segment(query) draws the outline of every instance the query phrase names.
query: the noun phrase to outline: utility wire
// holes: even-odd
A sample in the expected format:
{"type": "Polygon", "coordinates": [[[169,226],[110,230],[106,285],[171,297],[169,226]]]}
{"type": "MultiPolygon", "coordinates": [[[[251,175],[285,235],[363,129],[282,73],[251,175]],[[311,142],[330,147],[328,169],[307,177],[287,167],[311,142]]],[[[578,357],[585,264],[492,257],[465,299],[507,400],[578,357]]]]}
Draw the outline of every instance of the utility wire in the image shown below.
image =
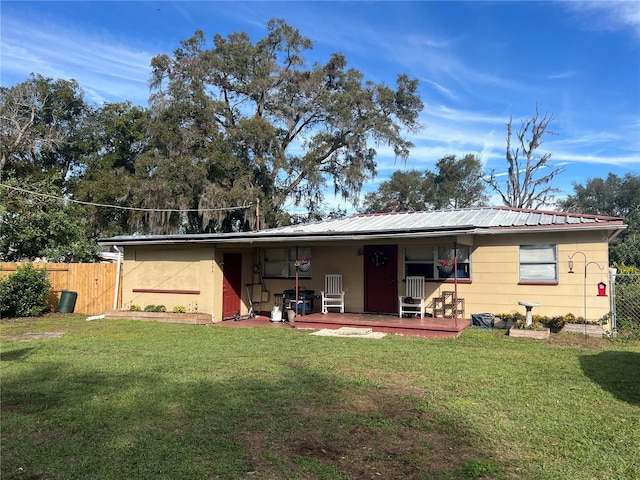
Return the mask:
{"type": "Polygon", "coordinates": [[[245,209],[249,208],[254,204],[250,203],[247,205],[232,207],[223,207],[212,209],[163,209],[141,208],[103,204],[81,201],[68,198],[59,197],[51,195],[32,191],[18,187],[0,184],[2,187],[40,197],[58,200],[64,202],[70,202],[85,205],[100,207],[133,211],[152,212],[175,212],[179,213],[190,212],[205,212],[235,210],[245,209]]]}

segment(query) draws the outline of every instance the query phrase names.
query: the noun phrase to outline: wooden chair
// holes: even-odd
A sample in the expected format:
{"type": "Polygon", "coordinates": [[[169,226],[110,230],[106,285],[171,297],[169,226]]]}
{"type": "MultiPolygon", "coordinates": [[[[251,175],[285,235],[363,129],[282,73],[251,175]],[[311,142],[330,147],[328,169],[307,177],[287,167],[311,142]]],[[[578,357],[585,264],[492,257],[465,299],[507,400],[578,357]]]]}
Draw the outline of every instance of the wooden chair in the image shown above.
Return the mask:
{"type": "Polygon", "coordinates": [[[325,277],[325,289],[321,291],[322,307],[321,312],[326,315],[328,308],[340,308],[340,313],[344,313],[344,297],[345,293],[342,287],[342,274],[327,274],[325,277]]]}
{"type": "Polygon", "coordinates": [[[420,318],[424,318],[425,310],[424,277],[420,276],[408,276],[406,279],[406,291],[404,296],[399,296],[399,315],[401,318],[405,315],[417,316],[419,314],[420,318]]]}

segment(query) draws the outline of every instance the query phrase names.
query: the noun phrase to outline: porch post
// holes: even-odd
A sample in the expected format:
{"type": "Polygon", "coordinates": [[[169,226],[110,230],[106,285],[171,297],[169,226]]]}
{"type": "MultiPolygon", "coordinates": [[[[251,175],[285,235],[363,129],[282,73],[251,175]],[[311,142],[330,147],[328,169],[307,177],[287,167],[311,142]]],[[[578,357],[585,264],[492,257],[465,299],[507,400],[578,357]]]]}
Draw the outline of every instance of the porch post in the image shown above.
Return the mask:
{"type": "Polygon", "coordinates": [[[453,261],[454,265],[454,296],[453,300],[454,306],[454,321],[457,325],[457,316],[458,318],[457,311],[458,290],[457,273],[457,241],[454,241],[454,257],[453,261]]]}
{"type": "MultiPolygon", "coordinates": [[[[299,266],[295,265],[295,274],[296,278],[295,285],[295,296],[294,317],[298,317],[299,299],[299,276],[298,267],[299,266]]],[[[298,246],[296,246],[295,261],[298,262],[299,258],[298,246]]]]}

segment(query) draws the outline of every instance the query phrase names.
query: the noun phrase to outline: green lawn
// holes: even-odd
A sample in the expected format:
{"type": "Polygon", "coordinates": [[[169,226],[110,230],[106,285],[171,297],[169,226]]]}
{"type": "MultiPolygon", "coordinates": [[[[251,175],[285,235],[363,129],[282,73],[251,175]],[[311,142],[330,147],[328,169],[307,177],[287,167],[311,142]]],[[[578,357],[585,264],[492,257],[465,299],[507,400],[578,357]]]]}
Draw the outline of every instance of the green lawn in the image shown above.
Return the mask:
{"type": "Polygon", "coordinates": [[[363,478],[484,479],[640,479],[640,346],[566,335],[543,341],[510,338],[502,331],[467,329],[459,339],[435,340],[390,336],[380,340],[310,336],[308,331],[273,328],[233,328],[101,320],[86,322],[83,317],[50,316],[42,319],[2,321],[1,330],[1,479],[359,479],[363,478]]]}

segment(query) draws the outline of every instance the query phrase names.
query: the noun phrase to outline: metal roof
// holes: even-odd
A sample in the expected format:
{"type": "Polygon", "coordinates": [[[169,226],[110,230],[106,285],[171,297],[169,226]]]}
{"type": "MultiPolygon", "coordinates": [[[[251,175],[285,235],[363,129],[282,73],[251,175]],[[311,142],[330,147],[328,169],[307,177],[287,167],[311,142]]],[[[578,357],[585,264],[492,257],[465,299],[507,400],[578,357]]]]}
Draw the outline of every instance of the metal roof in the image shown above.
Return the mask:
{"type": "Polygon", "coordinates": [[[496,208],[478,208],[434,211],[430,212],[410,212],[379,214],[364,214],[307,224],[296,225],[263,231],[263,233],[270,231],[297,233],[329,232],[333,231],[342,232],[420,230],[451,228],[502,228],[549,225],[559,226],[585,224],[591,225],[610,224],[621,219],[600,216],[586,215],[495,207],[496,208]]]}
{"type": "Polygon", "coordinates": [[[242,242],[259,243],[270,241],[302,241],[338,239],[375,238],[458,235],[463,234],[489,234],[512,233],[517,230],[532,231],[591,229],[609,230],[614,234],[627,227],[621,218],[595,215],[511,208],[507,207],[473,208],[444,210],[425,212],[413,212],[370,214],[359,214],[347,217],[305,224],[300,224],[252,232],[239,232],[220,234],[122,236],[99,240],[102,245],[113,245],[159,243],[238,243],[242,242]]]}

